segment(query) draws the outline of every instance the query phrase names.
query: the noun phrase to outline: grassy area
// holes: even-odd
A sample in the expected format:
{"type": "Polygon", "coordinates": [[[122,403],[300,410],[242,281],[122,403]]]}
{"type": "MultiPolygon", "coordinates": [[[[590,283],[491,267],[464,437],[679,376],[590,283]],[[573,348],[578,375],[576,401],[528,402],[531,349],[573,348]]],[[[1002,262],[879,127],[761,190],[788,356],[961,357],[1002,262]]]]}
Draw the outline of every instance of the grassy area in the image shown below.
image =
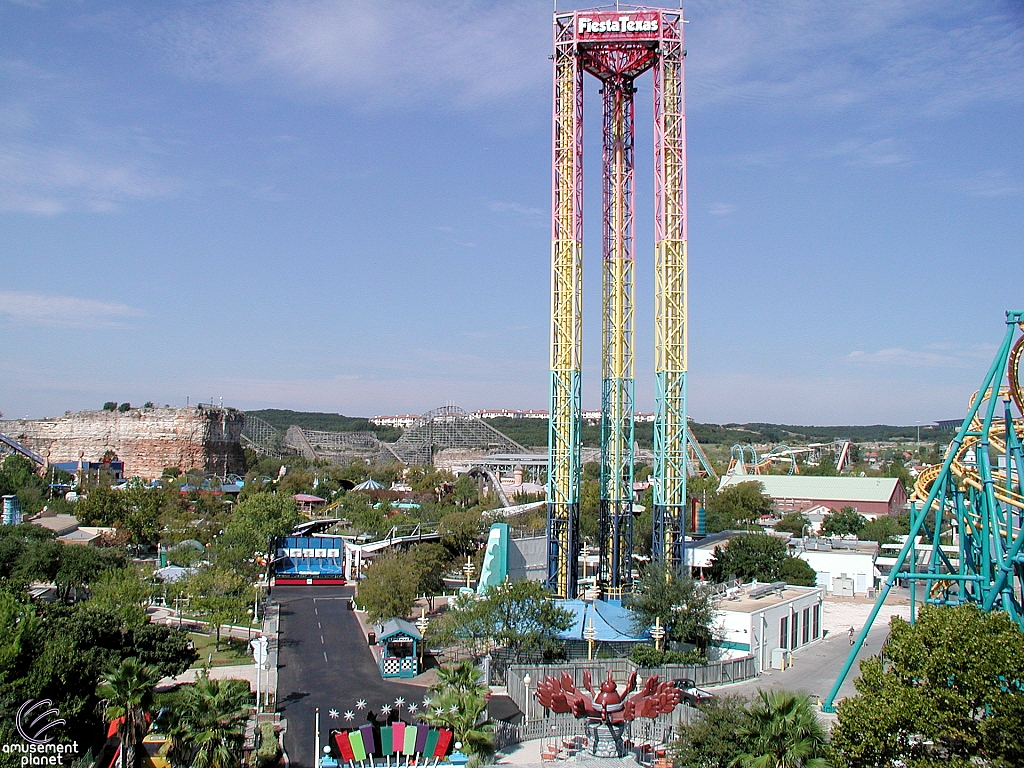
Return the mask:
{"type": "Polygon", "coordinates": [[[199,659],[193,664],[193,668],[200,668],[209,664],[214,667],[223,666],[235,666],[254,662],[249,652],[247,640],[241,639],[234,639],[222,635],[219,651],[215,649],[216,636],[197,633],[189,633],[189,637],[199,655],[199,659]],[[212,653],[212,664],[210,661],[212,653]]]}

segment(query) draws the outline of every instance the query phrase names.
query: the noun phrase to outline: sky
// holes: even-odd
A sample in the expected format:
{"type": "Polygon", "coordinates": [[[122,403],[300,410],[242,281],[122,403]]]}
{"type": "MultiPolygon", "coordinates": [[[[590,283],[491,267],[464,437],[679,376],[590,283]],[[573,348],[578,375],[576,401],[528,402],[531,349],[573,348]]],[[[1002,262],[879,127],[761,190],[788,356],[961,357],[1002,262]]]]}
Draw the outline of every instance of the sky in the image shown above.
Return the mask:
{"type": "MultiPolygon", "coordinates": [[[[551,1],[338,0],[0,0],[0,409],[6,418],[51,416],[113,402],[181,404],[212,400],[243,409],[287,408],[356,414],[419,413],[448,402],[474,408],[546,409],[548,398],[550,212],[551,1]]],[[[808,424],[923,423],[962,416],[1005,331],[1004,310],[1024,308],[1024,8],[1020,0],[862,0],[693,0],[685,5],[689,228],[689,414],[698,421],[808,424]]],[[[637,81],[637,409],[653,411],[653,200],[650,74],[637,81]]],[[[592,77],[586,91],[584,407],[600,406],[600,97],[592,77]]]]}

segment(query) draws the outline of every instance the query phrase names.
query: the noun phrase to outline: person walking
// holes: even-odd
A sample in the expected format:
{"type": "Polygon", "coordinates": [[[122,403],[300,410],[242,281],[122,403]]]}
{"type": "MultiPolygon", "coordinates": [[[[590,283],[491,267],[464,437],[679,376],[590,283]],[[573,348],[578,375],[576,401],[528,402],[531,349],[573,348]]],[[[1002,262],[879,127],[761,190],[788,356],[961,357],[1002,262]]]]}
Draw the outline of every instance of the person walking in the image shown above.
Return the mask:
{"type": "Polygon", "coordinates": [[[850,645],[853,646],[855,642],[855,630],[853,626],[851,626],[848,631],[849,637],[850,645]]]}

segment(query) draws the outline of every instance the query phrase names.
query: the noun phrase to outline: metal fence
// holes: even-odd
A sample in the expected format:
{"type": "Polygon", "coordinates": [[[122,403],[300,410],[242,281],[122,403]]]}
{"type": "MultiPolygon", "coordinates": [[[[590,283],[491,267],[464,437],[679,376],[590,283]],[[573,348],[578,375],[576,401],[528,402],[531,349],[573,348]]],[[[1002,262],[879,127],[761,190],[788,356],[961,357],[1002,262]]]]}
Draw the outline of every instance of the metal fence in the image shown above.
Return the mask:
{"type": "MultiPolygon", "coordinates": [[[[559,744],[564,740],[579,736],[586,736],[586,720],[578,720],[570,715],[548,713],[547,717],[531,720],[525,720],[517,724],[500,721],[494,722],[493,737],[495,750],[501,750],[513,744],[536,739],[548,740],[554,744],[559,744]]],[[[650,753],[643,747],[664,744],[674,737],[673,729],[677,723],[690,723],[696,711],[685,704],[677,708],[682,715],[673,722],[642,718],[628,724],[623,736],[628,748],[640,754],[650,753]]]]}

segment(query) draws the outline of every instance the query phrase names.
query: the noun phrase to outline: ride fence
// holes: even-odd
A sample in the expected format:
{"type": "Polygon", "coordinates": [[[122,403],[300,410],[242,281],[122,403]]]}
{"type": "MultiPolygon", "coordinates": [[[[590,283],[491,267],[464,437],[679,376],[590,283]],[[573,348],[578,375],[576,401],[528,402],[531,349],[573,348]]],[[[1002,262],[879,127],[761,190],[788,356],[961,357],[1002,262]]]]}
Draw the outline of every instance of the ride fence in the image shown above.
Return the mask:
{"type": "MultiPolygon", "coordinates": [[[[583,687],[583,673],[588,670],[594,687],[611,672],[613,679],[621,686],[635,669],[638,674],[638,689],[647,678],[657,675],[660,681],[691,679],[697,687],[708,687],[727,684],[754,678],[758,675],[753,655],[740,658],[713,662],[703,665],[666,665],[650,668],[641,668],[628,659],[606,659],[578,662],[565,662],[550,664],[511,664],[505,671],[505,683],[509,696],[526,716],[526,722],[544,719],[544,711],[534,699],[538,682],[547,677],[557,677],[568,672],[577,688],[583,687]],[[526,684],[527,675],[531,684],[526,684]]],[[[690,708],[682,705],[665,718],[668,723],[688,722],[690,708]]]]}
{"type": "MultiPolygon", "coordinates": [[[[548,712],[546,717],[514,723],[499,721],[493,722],[493,745],[497,752],[511,745],[531,740],[542,739],[556,745],[578,736],[586,736],[586,719],[577,719],[567,714],[553,714],[548,712]]],[[[650,748],[671,741],[675,735],[674,729],[677,724],[691,722],[697,710],[681,704],[676,710],[684,710],[684,715],[674,722],[641,718],[627,725],[623,737],[629,749],[639,755],[650,753],[650,748]]]]}

